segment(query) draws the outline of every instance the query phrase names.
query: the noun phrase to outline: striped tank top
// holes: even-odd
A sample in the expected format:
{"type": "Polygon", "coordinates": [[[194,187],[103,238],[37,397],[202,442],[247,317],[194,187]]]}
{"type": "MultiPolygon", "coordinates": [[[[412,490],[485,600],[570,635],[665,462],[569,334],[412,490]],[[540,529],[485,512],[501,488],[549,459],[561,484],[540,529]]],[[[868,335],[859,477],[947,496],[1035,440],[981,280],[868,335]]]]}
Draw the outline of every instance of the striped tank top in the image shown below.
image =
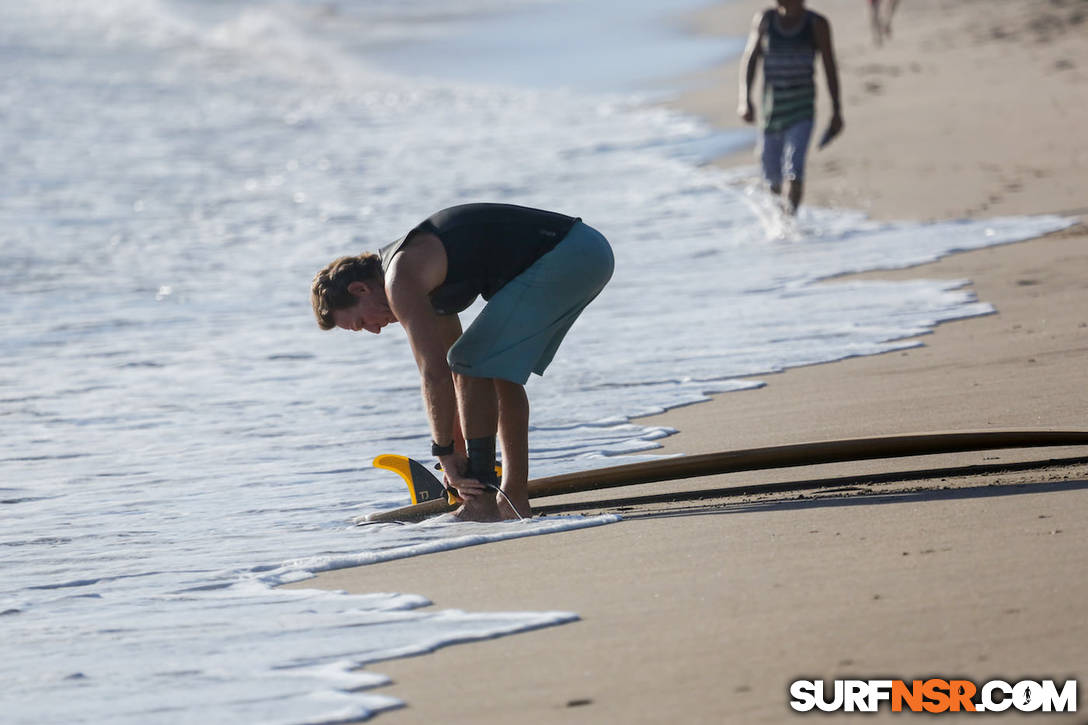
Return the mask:
{"type": "Polygon", "coordinates": [[[811,11],[807,11],[799,26],[788,32],[781,30],[777,13],[771,9],[764,38],[763,55],[764,73],[763,108],[763,129],[770,132],[780,132],[801,121],[813,118],[815,102],[814,62],[816,47],[811,11]]]}

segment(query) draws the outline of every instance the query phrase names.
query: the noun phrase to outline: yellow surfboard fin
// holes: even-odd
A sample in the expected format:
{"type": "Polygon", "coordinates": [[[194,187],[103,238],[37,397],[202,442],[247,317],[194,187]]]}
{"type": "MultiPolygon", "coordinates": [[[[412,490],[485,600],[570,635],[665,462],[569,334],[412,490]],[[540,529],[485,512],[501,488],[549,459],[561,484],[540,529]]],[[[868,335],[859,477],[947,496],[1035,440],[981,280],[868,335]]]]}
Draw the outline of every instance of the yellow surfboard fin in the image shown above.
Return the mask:
{"type": "Polygon", "coordinates": [[[395,472],[403,479],[408,487],[413,504],[425,502],[447,495],[447,490],[440,480],[433,475],[424,465],[413,459],[404,456],[393,454],[383,454],[376,457],[373,461],[373,466],[395,472]]]}
{"type": "MultiPolygon", "coordinates": [[[[448,504],[453,505],[462,503],[461,498],[457,496],[455,492],[446,488],[441,480],[432,473],[424,464],[408,457],[396,454],[382,454],[372,460],[375,467],[396,472],[404,481],[410,490],[412,505],[436,499],[445,495],[448,504]]],[[[497,475],[501,481],[502,470],[501,465],[495,465],[497,475]]]]}

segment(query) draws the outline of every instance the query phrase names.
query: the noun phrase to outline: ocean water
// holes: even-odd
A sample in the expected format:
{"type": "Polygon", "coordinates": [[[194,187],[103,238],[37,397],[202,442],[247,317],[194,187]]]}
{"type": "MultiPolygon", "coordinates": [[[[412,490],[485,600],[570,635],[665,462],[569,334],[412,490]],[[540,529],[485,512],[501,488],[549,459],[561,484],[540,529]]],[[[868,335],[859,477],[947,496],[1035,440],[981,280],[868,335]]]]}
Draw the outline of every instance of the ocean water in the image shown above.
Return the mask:
{"type": "Polygon", "coordinates": [[[5,723],[316,723],[367,716],[402,704],[381,692],[381,660],[572,621],[577,611],[481,613],[431,610],[423,592],[348,594],[273,589],[321,570],[614,522],[615,517],[549,517],[521,523],[351,526],[354,515],[407,503],[402,482],[368,464],[380,452],[426,456],[428,435],[410,355],[399,329],[375,337],[317,330],[307,300],[311,275],[334,256],[376,248],[443,206],[482,199],[539,206],[581,216],[613,240],[618,268],[612,283],[577,324],[546,378],[531,381],[533,474],[537,476],[609,464],[616,453],[647,454],[668,431],[633,424],[630,418],[754,384],[737,379],[799,365],[895,350],[942,321],[992,312],[957,281],[824,281],[847,272],[914,265],[948,253],[1027,238],[1066,225],[1055,217],[882,225],[851,211],[809,209],[791,226],[743,173],[717,171],[705,163],[714,153],[752,143],[751,133],[721,134],[694,118],[654,105],[663,79],[736,52],[739,41],[688,38],[656,2],[634,1],[620,20],[603,0],[478,0],[451,8],[438,0],[339,2],[296,0],[3,0],[0,5],[0,223],[0,712],[5,723]]]}

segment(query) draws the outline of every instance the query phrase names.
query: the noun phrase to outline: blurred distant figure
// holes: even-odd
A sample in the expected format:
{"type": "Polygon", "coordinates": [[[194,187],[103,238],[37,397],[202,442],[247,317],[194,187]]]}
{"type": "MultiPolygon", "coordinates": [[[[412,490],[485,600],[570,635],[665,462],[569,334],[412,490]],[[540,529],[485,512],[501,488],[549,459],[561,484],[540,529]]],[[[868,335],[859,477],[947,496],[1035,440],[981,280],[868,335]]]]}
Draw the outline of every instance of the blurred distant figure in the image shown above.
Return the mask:
{"type": "Polygon", "coordinates": [[[763,93],[760,155],[763,175],[774,195],[783,194],[783,180],[789,181],[786,195],[789,212],[795,215],[802,199],[805,162],[815,116],[815,55],[819,51],[832,104],[832,119],[820,142],[820,148],[830,142],[843,129],[837,68],[832,44],[830,23],[825,17],[804,7],[804,0],[777,0],[777,6],[757,13],[754,18],[741,66],[738,115],[747,123],[755,122],[755,112],[750,95],[758,61],[763,60],[763,93]]]}
{"type": "Polygon", "coordinates": [[[882,0],[869,0],[870,10],[870,17],[874,43],[879,47],[885,38],[890,38],[892,33],[891,28],[892,18],[900,0],[887,0],[886,4],[882,3],[882,0]],[[886,12],[882,16],[881,7],[886,7],[886,12]]]}

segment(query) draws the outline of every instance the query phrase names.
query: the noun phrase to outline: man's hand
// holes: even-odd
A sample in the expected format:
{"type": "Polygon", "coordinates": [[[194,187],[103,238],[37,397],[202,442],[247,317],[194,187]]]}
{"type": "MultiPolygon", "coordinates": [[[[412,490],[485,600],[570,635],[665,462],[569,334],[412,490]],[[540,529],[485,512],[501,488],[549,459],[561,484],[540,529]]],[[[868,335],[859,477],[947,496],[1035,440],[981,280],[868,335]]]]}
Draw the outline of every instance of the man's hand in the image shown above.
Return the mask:
{"type": "Polygon", "coordinates": [[[844,127],[844,123],[841,115],[839,111],[835,111],[829,125],[832,136],[838,135],[844,127]]]}
{"type": "Polygon", "coordinates": [[[444,481],[446,486],[454,489],[462,499],[468,500],[487,492],[486,487],[479,481],[464,475],[468,465],[468,459],[463,453],[456,452],[439,457],[444,475],[444,481]]]}
{"type": "Polygon", "coordinates": [[[844,127],[844,123],[839,112],[835,111],[833,116],[828,125],[818,144],[818,148],[822,149],[828,145],[831,141],[839,135],[844,127]]]}
{"type": "Polygon", "coordinates": [[[752,123],[755,119],[755,114],[754,107],[750,99],[740,101],[737,112],[740,118],[747,123],[752,123]]]}

